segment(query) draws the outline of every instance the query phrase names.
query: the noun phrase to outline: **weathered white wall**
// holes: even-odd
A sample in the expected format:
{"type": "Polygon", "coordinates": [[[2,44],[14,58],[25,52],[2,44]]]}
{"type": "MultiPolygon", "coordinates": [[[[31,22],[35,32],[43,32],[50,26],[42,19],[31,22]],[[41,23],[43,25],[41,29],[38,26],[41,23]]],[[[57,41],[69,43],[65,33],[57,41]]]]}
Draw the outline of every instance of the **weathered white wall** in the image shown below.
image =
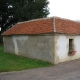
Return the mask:
{"type": "Polygon", "coordinates": [[[31,36],[25,35],[18,35],[8,36],[4,36],[4,48],[5,52],[13,53],[17,55],[20,55],[28,57],[42,60],[46,61],[53,62],[53,58],[54,54],[53,56],[54,52],[54,41],[53,43],[54,39],[53,41],[54,37],[55,36],[46,34],[44,35],[29,35],[31,36]]]}
{"type": "Polygon", "coordinates": [[[80,58],[80,36],[78,35],[72,35],[56,34],[47,34],[45,35],[33,35],[35,36],[31,35],[29,36],[25,35],[9,36],[4,36],[4,50],[5,52],[14,53],[18,55],[21,55],[26,56],[31,58],[40,59],[42,60],[51,62],[56,64],[59,63],[67,61],[74,60],[80,58]],[[74,49],[77,51],[75,55],[74,56],[70,56],[68,55],[69,47],[69,39],[73,39],[74,41],[73,40],[74,45],[74,49]]]}
{"type": "Polygon", "coordinates": [[[67,35],[61,34],[57,34],[55,37],[55,43],[56,41],[55,48],[56,48],[55,51],[56,57],[55,55],[56,58],[54,59],[58,59],[54,61],[57,61],[54,63],[58,63],[72,60],[80,58],[80,36],[74,35],[67,35]],[[75,55],[71,56],[68,55],[69,47],[69,39],[73,39],[74,41],[73,40],[74,46],[74,50],[76,50],[77,51],[75,55]]]}
{"type": "Polygon", "coordinates": [[[17,40],[21,41],[22,44],[25,40],[26,42],[28,38],[28,36],[24,36],[20,35],[21,36],[13,36],[12,38],[14,45],[15,54],[19,55],[19,49],[17,40]]]}
{"type": "Polygon", "coordinates": [[[75,37],[74,42],[76,52],[77,50],[76,58],[80,58],[80,36],[76,36],[78,37],[75,37]]]}
{"type": "Polygon", "coordinates": [[[65,60],[67,57],[68,49],[67,44],[68,46],[68,38],[67,40],[66,36],[58,36],[58,38],[56,37],[57,42],[56,42],[55,46],[56,44],[56,55],[58,56],[58,60],[57,61],[61,62],[65,60]]]}

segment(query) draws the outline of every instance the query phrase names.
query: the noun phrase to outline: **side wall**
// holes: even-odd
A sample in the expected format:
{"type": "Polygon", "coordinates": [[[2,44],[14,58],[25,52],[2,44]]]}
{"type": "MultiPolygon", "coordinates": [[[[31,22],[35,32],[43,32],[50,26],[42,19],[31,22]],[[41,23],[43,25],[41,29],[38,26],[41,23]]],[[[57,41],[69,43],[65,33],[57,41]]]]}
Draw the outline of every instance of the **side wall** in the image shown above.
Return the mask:
{"type": "Polygon", "coordinates": [[[56,64],[59,63],[72,60],[80,58],[80,36],[78,35],[68,35],[60,34],[56,34],[55,37],[55,44],[56,42],[55,47],[55,62],[56,64]],[[72,56],[70,56],[68,55],[69,49],[69,39],[73,39],[74,49],[75,51],[76,49],[76,54],[72,56]]]}
{"type": "Polygon", "coordinates": [[[50,35],[46,34],[48,35],[34,35],[30,36],[32,35],[28,36],[24,35],[12,36],[4,36],[4,50],[5,52],[14,53],[18,55],[26,56],[32,58],[38,59],[51,62],[53,63],[54,59],[53,60],[54,56],[54,53],[53,55],[54,51],[54,35],[50,35]]]}

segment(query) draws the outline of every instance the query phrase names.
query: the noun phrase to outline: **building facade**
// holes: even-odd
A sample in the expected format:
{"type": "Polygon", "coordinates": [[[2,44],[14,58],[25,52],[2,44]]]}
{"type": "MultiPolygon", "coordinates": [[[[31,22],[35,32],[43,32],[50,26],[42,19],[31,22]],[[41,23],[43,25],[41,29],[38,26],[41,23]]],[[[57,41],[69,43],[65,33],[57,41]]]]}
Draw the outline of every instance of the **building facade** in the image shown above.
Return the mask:
{"type": "Polygon", "coordinates": [[[80,48],[79,50],[80,46],[80,23],[69,20],[56,17],[51,18],[41,19],[40,19],[28,21],[26,22],[22,22],[15,25],[7,31],[2,34],[3,35],[4,47],[4,51],[7,52],[18,55],[20,55],[28,57],[50,62],[56,64],[67,61],[74,60],[80,58],[80,48]]]}

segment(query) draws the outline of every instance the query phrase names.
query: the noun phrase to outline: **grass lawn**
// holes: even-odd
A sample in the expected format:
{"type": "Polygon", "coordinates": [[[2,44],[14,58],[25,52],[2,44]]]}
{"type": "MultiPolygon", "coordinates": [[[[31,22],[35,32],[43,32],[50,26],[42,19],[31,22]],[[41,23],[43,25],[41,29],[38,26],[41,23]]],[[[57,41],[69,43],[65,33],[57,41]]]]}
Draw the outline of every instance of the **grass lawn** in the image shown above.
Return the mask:
{"type": "Polygon", "coordinates": [[[0,45],[0,72],[4,72],[13,71],[17,71],[30,69],[35,68],[45,67],[53,65],[51,63],[42,61],[41,60],[37,60],[24,57],[14,55],[6,53],[3,51],[3,46],[0,45]]]}

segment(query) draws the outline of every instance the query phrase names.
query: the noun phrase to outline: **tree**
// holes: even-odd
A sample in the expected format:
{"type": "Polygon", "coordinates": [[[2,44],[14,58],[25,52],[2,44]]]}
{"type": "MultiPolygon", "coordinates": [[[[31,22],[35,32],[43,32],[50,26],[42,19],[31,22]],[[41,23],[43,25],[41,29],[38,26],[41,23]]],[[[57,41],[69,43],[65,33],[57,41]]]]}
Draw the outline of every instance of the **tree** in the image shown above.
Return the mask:
{"type": "Polygon", "coordinates": [[[11,10],[10,4],[9,0],[5,1],[7,0],[0,0],[0,20],[1,32],[4,32],[7,28],[8,23],[9,25],[9,20],[11,19],[10,16],[12,15],[11,10]]]}
{"type": "Polygon", "coordinates": [[[13,25],[20,21],[25,21],[33,19],[46,17],[49,13],[48,6],[49,2],[46,0],[0,0],[0,17],[1,31],[2,32],[6,31],[8,29],[13,25]]]}

